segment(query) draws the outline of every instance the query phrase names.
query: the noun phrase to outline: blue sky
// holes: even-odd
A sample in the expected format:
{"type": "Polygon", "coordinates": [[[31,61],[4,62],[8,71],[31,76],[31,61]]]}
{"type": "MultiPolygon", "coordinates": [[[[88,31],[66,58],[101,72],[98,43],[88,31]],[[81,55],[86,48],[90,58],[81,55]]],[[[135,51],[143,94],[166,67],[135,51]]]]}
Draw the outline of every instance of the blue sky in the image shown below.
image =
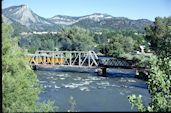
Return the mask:
{"type": "Polygon", "coordinates": [[[166,17],[171,16],[171,0],[4,0],[2,3],[2,8],[5,8],[16,5],[20,5],[25,4],[23,5],[28,5],[32,11],[39,15],[40,16],[47,18],[54,17],[52,16],[59,15],[80,16],[87,15],[95,13],[105,13],[111,15],[115,17],[126,17],[130,19],[140,19],[144,18],[145,19],[149,19],[153,21],[156,16],[166,17]]]}

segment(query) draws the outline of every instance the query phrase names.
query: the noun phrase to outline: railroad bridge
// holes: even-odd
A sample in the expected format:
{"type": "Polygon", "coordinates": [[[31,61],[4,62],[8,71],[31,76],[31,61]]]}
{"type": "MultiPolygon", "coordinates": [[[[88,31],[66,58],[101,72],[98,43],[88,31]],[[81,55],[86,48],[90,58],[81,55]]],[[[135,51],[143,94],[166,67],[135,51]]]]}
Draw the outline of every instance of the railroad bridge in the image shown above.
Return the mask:
{"type": "Polygon", "coordinates": [[[30,62],[30,63],[33,67],[42,66],[49,66],[47,65],[62,67],[73,67],[90,68],[101,68],[102,70],[102,75],[106,76],[106,68],[133,68],[132,65],[132,61],[121,58],[109,58],[101,57],[103,58],[98,57],[96,53],[93,51],[87,51],[89,52],[83,51],[36,51],[35,54],[29,54],[25,55],[26,61],[30,62]]]}

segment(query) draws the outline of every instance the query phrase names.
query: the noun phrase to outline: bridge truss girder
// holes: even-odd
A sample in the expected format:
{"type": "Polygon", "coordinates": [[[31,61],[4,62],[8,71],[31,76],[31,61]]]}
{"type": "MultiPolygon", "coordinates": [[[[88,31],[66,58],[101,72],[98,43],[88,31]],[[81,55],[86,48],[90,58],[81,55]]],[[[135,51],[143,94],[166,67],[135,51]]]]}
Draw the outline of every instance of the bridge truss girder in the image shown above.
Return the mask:
{"type": "Polygon", "coordinates": [[[132,62],[129,61],[124,59],[114,58],[102,58],[98,60],[98,63],[100,67],[106,67],[110,68],[114,67],[112,68],[118,67],[123,68],[121,67],[126,68],[132,68],[132,62]]]}
{"type": "Polygon", "coordinates": [[[98,64],[97,62],[96,62],[98,58],[95,52],[93,51],[87,51],[89,52],[81,51],[36,51],[35,54],[27,54],[26,57],[30,57],[31,58],[30,63],[30,64],[35,65],[48,65],[46,64],[54,65],[63,66],[80,67],[91,67],[96,66],[97,68],[98,64]],[[46,61],[49,60],[50,60],[50,63],[46,61]]]}

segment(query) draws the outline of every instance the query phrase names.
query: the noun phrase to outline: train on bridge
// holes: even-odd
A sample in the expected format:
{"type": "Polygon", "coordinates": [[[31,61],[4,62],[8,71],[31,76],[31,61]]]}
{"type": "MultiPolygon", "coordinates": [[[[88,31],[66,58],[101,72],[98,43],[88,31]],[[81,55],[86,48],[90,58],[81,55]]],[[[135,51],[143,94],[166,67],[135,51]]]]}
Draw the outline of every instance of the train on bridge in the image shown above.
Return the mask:
{"type": "Polygon", "coordinates": [[[63,58],[50,58],[42,56],[36,58],[35,56],[33,60],[32,57],[33,56],[26,56],[25,59],[26,62],[31,62],[29,63],[34,64],[36,62],[39,64],[53,64],[53,63],[57,64],[61,64],[65,62],[65,59],[63,58]]]}
{"type": "Polygon", "coordinates": [[[46,65],[48,64],[58,66],[64,66],[81,67],[85,67],[98,66],[97,61],[98,58],[94,51],[87,51],[89,52],[81,51],[36,51],[35,54],[29,54],[25,55],[25,60],[31,64],[32,65],[46,65]]]}
{"type": "Polygon", "coordinates": [[[58,51],[36,51],[35,54],[27,54],[25,57],[25,59],[28,63],[29,61],[31,65],[41,65],[46,64],[62,66],[82,67],[104,67],[109,68],[113,67],[118,68],[116,67],[127,68],[131,68],[131,64],[132,62],[128,60],[120,58],[105,57],[101,57],[97,56],[95,52],[93,51],[58,51]]]}
{"type": "Polygon", "coordinates": [[[132,69],[136,67],[132,65],[134,63],[131,61],[126,59],[120,58],[104,57],[100,58],[99,55],[98,57],[94,51],[36,51],[35,54],[29,54],[25,55],[25,60],[31,64],[33,66],[31,67],[46,66],[55,66],[68,67],[91,68],[98,68],[102,69],[103,74],[105,77],[106,73],[106,68],[123,68],[132,69]]]}

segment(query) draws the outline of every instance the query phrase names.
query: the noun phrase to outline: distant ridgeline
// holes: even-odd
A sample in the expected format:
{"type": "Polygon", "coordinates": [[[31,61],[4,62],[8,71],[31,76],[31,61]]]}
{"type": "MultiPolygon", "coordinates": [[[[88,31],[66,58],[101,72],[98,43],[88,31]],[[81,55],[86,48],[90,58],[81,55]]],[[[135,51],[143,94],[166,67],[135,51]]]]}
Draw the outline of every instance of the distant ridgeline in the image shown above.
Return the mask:
{"type": "Polygon", "coordinates": [[[43,32],[41,31],[50,32],[57,32],[61,31],[61,28],[65,26],[65,27],[78,26],[83,28],[90,29],[94,31],[99,31],[107,29],[112,30],[135,30],[139,32],[144,32],[144,28],[146,24],[153,24],[153,22],[149,20],[145,19],[132,20],[124,17],[114,17],[110,15],[106,14],[96,13],[89,15],[84,16],[76,17],[69,16],[57,15],[51,18],[45,18],[41,17],[32,11],[28,6],[24,5],[19,5],[21,6],[14,6],[7,8],[3,9],[2,12],[3,19],[6,23],[11,24],[14,28],[16,32],[27,32],[36,31],[43,32]]]}

